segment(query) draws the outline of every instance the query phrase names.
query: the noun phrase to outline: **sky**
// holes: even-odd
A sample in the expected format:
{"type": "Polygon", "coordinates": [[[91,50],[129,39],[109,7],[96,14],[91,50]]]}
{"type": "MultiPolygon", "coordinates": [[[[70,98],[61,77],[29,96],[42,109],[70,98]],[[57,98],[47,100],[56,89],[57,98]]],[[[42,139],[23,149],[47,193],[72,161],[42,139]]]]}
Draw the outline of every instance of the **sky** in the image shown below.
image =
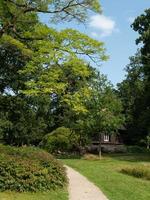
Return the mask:
{"type": "MultiPolygon", "coordinates": [[[[138,35],[130,26],[136,17],[142,14],[146,8],[150,8],[150,0],[125,0],[127,1],[121,0],[99,0],[103,11],[102,14],[98,14],[92,13],[87,21],[86,25],[81,24],[81,25],[74,23],[64,23],[56,26],[57,29],[72,28],[76,29],[84,33],[97,40],[105,42],[106,53],[109,57],[109,60],[102,65],[99,69],[103,74],[107,75],[108,78],[114,86],[125,78],[125,71],[124,69],[127,64],[129,64],[129,57],[134,55],[138,47],[135,43],[135,41],[138,35]]],[[[48,24],[49,18],[45,15],[41,15],[41,19],[44,23],[48,24]]]]}

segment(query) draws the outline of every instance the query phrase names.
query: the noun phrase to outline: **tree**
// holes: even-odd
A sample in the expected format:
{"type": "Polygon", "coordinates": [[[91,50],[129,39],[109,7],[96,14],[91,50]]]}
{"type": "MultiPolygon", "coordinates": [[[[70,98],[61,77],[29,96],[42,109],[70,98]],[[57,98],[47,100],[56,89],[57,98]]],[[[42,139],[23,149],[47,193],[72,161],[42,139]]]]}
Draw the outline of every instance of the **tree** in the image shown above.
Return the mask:
{"type": "Polygon", "coordinates": [[[149,44],[150,40],[150,9],[146,9],[144,14],[142,14],[136,18],[133,24],[132,25],[133,30],[138,32],[139,34],[139,36],[136,40],[136,44],[142,43],[144,45],[141,48],[142,61],[143,65],[143,70],[146,77],[149,81],[150,75],[150,64],[149,66],[150,60],[150,48],[149,44]]]}
{"type": "MultiPolygon", "coordinates": [[[[41,93],[51,93],[63,91],[66,85],[63,83],[57,83],[59,78],[63,73],[63,65],[67,65],[71,66],[73,62],[80,66],[85,64],[83,60],[78,58],[82,56],[86,56],[96,62],[106,59],[102,42],[98,42],[79,32],[74,30],[69,29],[65,30],[59,32],[40,23],[38,19],[38,13],[41,12],[45,13],[49,13],[52,20],[57,14],[57,19],[66,20],[77,19],[84,20],[86,17],[86,13],[88,9],[92,9],[94,11],[100,11],[100,7],[98,1],[96,0],[92,2],[86,0],[77,1],[71,0],[61,1],[59,0],[54,2],[48,1],[18,1],[8,0],[1,2],[1,44],[8,44],[16,47],[25,56],[29,56],[29,62],[27,62],[26,67],[23,71],[28,77],[28,84],[29,88],[28,93],[34,94],[41,93]],[[78,10],[79,14],[75,15],[78,10]],[[48,84],[44,82],[50,82],[48,84]]],[[[79,71],[81,69],[75,69],[79,71]]]]}
{"type": "Polygon", "coordinates": [[[127,131],[126,138],[126,142],[129,144],[139,144],[147,136],[149,132],[150,114],[149,104],[150,100],[150,67],[149,69],[150,63],[150,50],[149,46],[150,36],[149,32],[150,28],[150,9],[147,9],[143,15],[137,17],[133,23],[132,28],[140,34],[136,41],[137,44],[141,43],[143,44],[140,50],[136,54],[136,55],[130,58],[130,64],[126,68],[127,75],[125,80],[120,84],[118,84],[119,94],[122,100],[126,117],[126,127],[127,131]]]}
{"type": "Polygon", "coordinates": [[[118,94],[121,99],[123,104],[123,108],[126,120],[125,121],[126,134],[124,140],[129,144],[134,144],[140,141],[140,140],[144,135],[142,134],[146,131],[142,125],[142,121],[141,117],[143,113],[144,104],[143,100],[144,94],[144,76],[142,68],[143,68],[143,65],[141,61],[141,53],[138,51],[135,56],[130,57],[130,62],[126,67],[125,69],[127,74],[126,75],[126,79],[121,82],[121,83],[117,85],[118,87],[118,94]]]}
{"type": "MultiPolygon", "coordinates": [[[[2,123],[6,118],[12,126],[10,131],[4,129],[4,125],[1,126],[3,130],[3,135],[14,138],[6,141],[14,144],[16,139],[17,144],[32,142],[28,139],[30,131],[35,139],[35,132],[41,133],[42,127],[38,119],[50,130],[56,127],[63,117],[67,109],[73,112],[80,113],[84,113],[86,109],[84,105],[82,96],[88,96],[87,80],[91,75],[91,70],[88,63],[91,61],[98,63],[107,59],[103,43],[92,39],[85,35],[75,30],[70,29],[58,31],[42,24],[39,19],[38,13],[48,13],[51,21],[65,21],[76,20],[80,22],[86,20],[89,10],[100,13],[101,9],[98,0],[91,1],[85,0],[77,0],[53,1],[49,0],[45,1],[11,0],[2,0],[0,3],[0,27],[1,69],[0,85],[1,93],[1,101],[3,102],[5,98],[14,109],[10,110],[11,106],[7,106],[7,110],[2,106],[1,110],[3,114],[2,119],[2,123]],[[10,116],[17,116],[19,125],[10,116]],[[27,128],[36,126],[38,130],[27,128]],[[58,112],[61,114],[59,119],[56,117],[58,112]],[[35,130],[34,134],[31,130],[35,130]],[[35,121],[39,122],[34,124],[35,121]],[[26,134],[26,140],[24,137],[26,134]]],[[[49,131],[44,128],[43,131],[49,131]]]]}
{"type": "Polygon", "coordinates": [[[98,72],[96,76],[92,81],[90,85],[91,93],[88,103],[88,107],[89,111],[88,116],[89,126],[92,130],[92,132],[99,136],[99,155],[101,159],[101,134],[104,133],[112,134],[116,132],[117,133],[118,128],[120,128],[124,122],[124,118],[122,114],[122,107],[121,102],[114,92],[111,85],[107,80],[105,76],[101,76],[98,72]]]}
{"type": "Polygon", "coordinates": [[[126,79],[120,84],[118,84],[119,94],[122,100],[124,107],[124,111],[126,116],[127,140],[126,142],[130,144],[138,144],[142,141],[147,137],[149,133],[150,115],[150,49],[149,45],[150,39],[150,9],[146,9],[144,13],[137,17],[131,26],[133,30],[138,32],[139,36],[136,40],[136,44],[142,44],[142,46],[136,55],[130,58],[130,64],[126,67],[127,74],[126,79]]]}
{"type": "MultiPolygon", "coordinates": [[[[36,48],[36,52],[33,52],[33,58],[20,73],[31,78],[26,82],[27,89],[22,92],[29,96],[45,95],[46,94],[50,95],[50,100],[55,104],[54,113],[59,113],[59,116],[58,123],[64,123],[59,119],[63,119],[65,114],[67,110],[76,114],[86,112],[86,109],[83,103],[83,96],[89,96],[89,89],[87,85],[87,81],[91,74],[91,70],[87,61],[97,62],[97,64],[107,59],[104,53],[103,43],[92,39],[85,35],[78,32],[78,31],[70,29],[64,30],[59,32],[53,29],[43,26],[41,31],[41,25],[39,25],[33,34],[39,37],[45,37],[40,41],[36,40],[32,43],[36,48]]],[[[59,124],[60,127],[65,124],[59,124]]]]}
{"type": "Polygon", "coordinates": [[[149,47],[150,39],[150,9],[146,9],[144,13],[137,17],[132,25],[132,28],[139,33],[139,36],[136,41],[137,44],[141,43],[143,44],[141,48],[141,58],[143,66],[142,68],[144,76],[144,87],[143,108],[143,112],[141,117],[142,123],[142,124],[146,129],[146,133],[148,134],[150,126],[149,127],[150,121],[150,81],[150,45],[149,47]]]}
{"type": "Polygon", "coordinates": [[[33,108],[31,108],[29,102],[21,97],[17,96],[4,96],[0,98],[0,100],[1,120],[0,126],[1,130],[2,139],[8,144],[15,145],[21,145],[28,144],[26,145],[33,144],[38,144],[41,139],[43,136],[47,126],[46,122],[42,114],[37,113],[40,111],[35,112],[33,108]]]}
{"type": "MultiPolygon", "coordinates": [[[[47,0],[43,1],[39,0],[32,0],[34,1],[26,0],[1,0],[0,5],[0,19],[1,17],[0,26],[1,24],[0,32],[0,36],[1,36],[6,33],[18,38],[22,40],[35,39],[34,36],[29,38],[29,37],[26,38],[24,34],[28,29],[29,27],[29,30],[33,30],[35,24],[38,20],[37,12],[38,13],[45,13],[49,14],[50,20],[56,22],[61,21],[67,21],[76,20],[80,22],[84,22],[87,18],[88,10],[91,10],[95,12],[101,12],[99,1],[97,0],[89,1],[91,0],[54,0],[56,1],[47,0]],[[25,26],[21,26],[22,23],[25,26]],[[21,29],[23,28],[24,30],[21,29]]],[[[37,37],[35,38],[42,39],[38,37],[37,37]]]]}

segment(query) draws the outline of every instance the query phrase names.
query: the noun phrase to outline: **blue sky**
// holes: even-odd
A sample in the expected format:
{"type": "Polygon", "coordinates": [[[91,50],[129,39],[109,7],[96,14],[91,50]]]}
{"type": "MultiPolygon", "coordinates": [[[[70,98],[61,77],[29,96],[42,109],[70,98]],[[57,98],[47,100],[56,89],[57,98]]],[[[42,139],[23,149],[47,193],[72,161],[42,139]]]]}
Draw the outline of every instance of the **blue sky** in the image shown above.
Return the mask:
{"type": "Polygon", "coordinates": [[[107,51],[110,56],[110,57],[109,61],[104,64],[101,69],[103,73],[107,74],[109,80],[114,84],[121,82],[124,77],[125,73],[124,69],[125,67],[129,62],[129,57],[135,54],[135,53],[137,49],[137,45],[135,44],[135,40],[138,36],[138,34],[131,29],[130,25],[131,23],[134,18],[139,15],[142,14],[145,9],[150,7],[150,0],[124,0],[126,1],[120,0],[101,0],[101,4],[103,9],[103,15],[109,17],[114,23],[115,21],[115,26],[111,34],[105,37],[101,38],[105,43],[107,50],[107,51]]]}
{"type": "MultiPolygon", "coordinates": [[[[115,85],[120,82],[124,79],[125,73],[124,68],[129,62],[129,57],[135,54],[138,47],[135,44],[135,40],[139,35],[131,29],[130,25],[135,17],[143,13],[145,9],[150,7],[150,0],[125,0],[127,1],[121,0],[102,0],[100,1],[103,11],[102,15],[94,14],[90,16],[86,25],[80,25],[73,23],[60,24],[59,29],[63,28],[67,28],[69,27],[74,28],[82,32],[87,34],[95,39],[99,40],[104,42],[107,50],[106,52],[110,57],[109,61],[103,64],[99,70],[103,73],[107,75],[108,79],[115,85]]],[[[48,16],[44,15],[40,17],[43,22],[48,23],[48,16]]],[[[58,26],[55,27],[58,28],[58,26]]]]}

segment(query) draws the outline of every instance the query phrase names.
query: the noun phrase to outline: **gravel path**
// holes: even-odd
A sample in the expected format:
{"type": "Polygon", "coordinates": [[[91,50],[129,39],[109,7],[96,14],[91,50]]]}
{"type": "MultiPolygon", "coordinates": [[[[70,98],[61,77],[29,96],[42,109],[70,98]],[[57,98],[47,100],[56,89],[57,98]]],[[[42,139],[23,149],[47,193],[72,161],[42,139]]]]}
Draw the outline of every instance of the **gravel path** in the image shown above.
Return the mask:
{"type": "Polygon", "coordinates": [[[67,166],[65,166],[67,169],[67,173],[69,180],[69,186],[68,191],[69,189],[69,200],[108,200],[105,195],[101,192],[99,188],[92,183],[79,173],[71,168],[67,166]]]}

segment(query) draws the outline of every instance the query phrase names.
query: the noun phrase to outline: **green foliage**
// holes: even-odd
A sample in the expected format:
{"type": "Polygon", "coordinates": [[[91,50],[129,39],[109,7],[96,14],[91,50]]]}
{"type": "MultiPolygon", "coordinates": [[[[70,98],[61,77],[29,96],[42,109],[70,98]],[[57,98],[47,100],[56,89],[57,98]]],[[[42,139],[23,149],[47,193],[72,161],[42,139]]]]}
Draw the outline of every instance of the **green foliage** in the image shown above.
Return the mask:
{"type": "Polygon", "coordinates": [[[99,132],[103,131],[112,132],[116,131],[123,121],[121,113],[121,104],[114,93],[112,88],[105,79],[97,76],[97,72],[91,67],[93,63],[99,65],[108,58],[105,54],[105,50],[103,42],[97,41],[84,34],[72,29],[67,29],[58,31],[41,23],[39,19],[39,13],[43,13],[48,14],[50,21],[55,23],[74,20],[81,22],[86,21],[89,11],[101,12],[101,8],[98,0],[84,0],[78,1],[74,0],[54,1],[49,0],[43,1],[27,1],[29,0],[6,1],[2,0],[0,4],[0,46],[1,50],[0,58],[1,70],[2,76],[0,78],[1,100],[2,104],[1,108],[2,114],[0,125],[2,136],[6,143],[15,145],[30,144],[37,144],[46,133],[49,133],[59,127],[64,126],[70,128],[71,133],[52,134],[44,137],[51,137],[48,141],[51,145],[48,144],[50,153],[56,150],[66,150],[71,148],[69,141],[72,133],[75,137],[75,141],[70,142],[78,146],[81,146],[88,142],[88,135],[92,132],[99,132]]]}
{"type": "Polygon", "coordinates": [[[87,20],[88,11],[90,10],[93,12],[100,12],[101,10],[100,5],[98,0],[93,0],[92,2],[88,0],[83,0],[79,1],[73,0],[68,0],[60,1],[62,0],[53,1],[49,0],[43,1],[36,0],[29,2],[28,0],[10,1],[1,0],[0,5],[0,24],[1,26],[0,31],[0,35],[1,37],[4,33],[8,33],[14,37],[16,37],[20,39],[25,40],[24,34],[28,29],[29,31],[34,30],[34,27],[35,23],[37,23],[38,19],[38,13],[47,13],[49,18],[51,22],[55,22],[77,20],[78,22],[82,22],[87,20]],[[21,30],[24,29],[23,31],[21,30]]]}
{"type": "Polygon", "coordinates": [[[127,74],[126,75],[126,79],[119,84],[118,85],[118,94],[122,102],[123,106],[123,111],[125,115],[126,121],[125,126],[127,130],[126,132],[125,141],[128,144],[139,144],[140,140],[145,137],[146,133],[147,134],[145,122],[146,115],[144,118],[145,100],[144,83],[143,65],[141,59],[141,53],[138,51],[135,56],[131,57],[130,59],[130,63],[131,64],[127,65],[126,70],[127,74]]]}
{"type": "Polygon", "coordinates": [[[8,146],[4,146],[0,145],[0,149],[1,153],[0,158],[0,191],[4,191],[7,190],[23,192],[28,191],[36,192],[37,191],[47,191],[53,189],[60,188],[64,186],[66,182],[66,177],[64,169],[61,164],[57,161],[49,154],[44,151],[34,148],[25,147],[21,148],[16,148],[8,146]]]}
{"type": "Polygon", "coordinates": [[[132,123],[133,119],[134,121],[134,118],[135,114],[137,119],[137,115],[140,115],[141,111],[141,96],[143,96],[143,86],[144,88],[143,77],[142,66],[143,66],[141,62],[141,53],[138,51],[135,56],[130,57],[130,64],[127,65],[125,69],[126,71],[126,79],[119,84],[118,85],[119,95],[121,99],[123,104],[124,110],[126,116],[126,120],[128,123],[132,123]]]}
{"type": "Polygon", "coordinates": [[[141,52],[141,59],[143,66],[142,68],[144,76],[144,86],[143,105],[143,110],[141,118],[141,122],[143,127],[145,127],[145,131],[147,134],[148,136],[150,127],[149,125],[150,123],[150,108],[149,110],[150,104],[150,48],[149,44],[150,38],[150,9],[148,8],[144,13],[137,17],[132,25],[133,29],[139,33],[139,36],[137,40],[136,39],[137,44],[142,43],[141,52]]]}
{"type": "Polygon", "coordinates": [[[107,132],[109,133],[117,131],[118,128],[123,124],[124,120],[124,118],[122,114],[122,105],[120,100],[115,94],[113,90],[111,85],[103,75],[97,74],[97,77],[92,81],[91,86],[91,94],[88,103],[87,102],[89,109],[90,113],[89,118],[89,124],[96,133],[103,132],[107,132]]]}
{"type": "Polygon", "coordinates": [[[15,145],[30,144],[37,144],[46,133],[50,132],[58,127],[65,125],[66,117],[69,111],[72,116],[87,113],[83,97],[88,98],[89,94],[88,80],[92,75],[93,72],[88,63],[100,63],[107,59],[103,42],[99,42],[76,30],[69,29],[58,31],[41,23],[39,19],[39,13],[43,13],[47,14],[51,21],[56,23],[66,21],[76,20],[80,22],[86,21],[89,10],[93,12],[100,12],[101,8],[98,0],[91,1],[87,0],[76,1],[76,0],[55,1],[47,0],[46,1],[10,0],[6,1],[2,0],[0,3],[0,75],[1,109],[2,115],[0,121],[0,131],[2,136],[6,143],[15,145]],[[63,119],[65,115],[65,121],[63,119]]]}
{"type": "Polygon", "coordinates": [[[138,32],[139,34],[139,36],[136,41],[137,44],[141,43],[144,45],[141,48],[142,60],[143,65],[144,63],[144,72],[146,76],[149,76],[150,74],[150,69],[149,65],[150,61],[149,62],[150,54],[149,55],[150,51],[149,43],[150,37],[150,9],[146,9],[145,12],[136,18],[132,25],[133,30],[138,32]]]}
{"type": "MultiPolygon", "coordinates": [[[[123,123],[124,122],[124,118],[122,114],[122,107],[121,102],[117,96],[115,94],[111,85],[104,76],[99,74],[98,72],[93,70],[93,74],[90,76],[88,80],[87,87],[82,87],[81,91],[83,92],[79,93],[79,95],[81,99],[82,104],[84,107],[84,111],[80,109],[80,113],[73,110],[65,110],[65,114],[64,121],[65,125],[75,132],[79,139],[78,142],[78,146],[84,146],[90,142],[92,137],[92,136],[97,135],[100,133],[106,132],[110,134],[111,134],[117,131],[123,123]]],[[[77,100],[76,104],[78,108],[79,106],[79,102],[77,100]]],[[[73,99],[74,95],[73,97],[72,95],[72,101],[73,99]]]]}
{"type": "Polygon", "coordinates": [[[136,146],[127,146],[127,152],[132,153],[147,153],[150,151],[145,148],[135,145],[136,146]]]}
{"type": "Polygon", "coordinates": [[[0,47],[0,75],[1,73],[0,80],[0,91],[3,95],[4,92],[6,95],[9,90],[12,90],[12,93],[18,94],[18,90],[23,89],[24,87],[24,82],[26,78],[22,76],[18,73],[18,70],[24,69],[23,68],[25,64],[28,60],[28,57],[24,56],[21,52],[21,51],[11,44],[7,43],[8,44],[1,44],[0,47]],[[7,89],[7,93],[6,91],[7,89]]]}
{"type": "MultiPolygon", "coordinates": [[[[45,30],[46,34],[45,38],[41,41],[34,41],[33,45],[36,50],[31,61],[27,63],[26,67],[19,72],[25,75],[30,78],[26,83],[27,88],[23,91],[26,95],[30,95],[51,94],[55,93],[59,95],[64,94],[66,90],[70,87],[70,82],[66,82],[71,67],[72,69],[71,74],[73,79],[74,77],[78,78],[79,82],[83,82],[79,80],[85,80],[90,74],[90,70],[86,60],[85,63],[85,56],[87,60],[96,62],[97,64],[101,62],[106,60],[108,58],[104,55],[105,50],[102,43],[90,38],[84,34],[81,33],[75,30],[69,29],[58,32],[42,25],[40,25],[40,29],[45,30]],[[49,34],[52,37],[49,40],[49,34]]],[[[70,101],[70,95],[67,91],[67,96],[70,101]]],[[[39,33],[42,35],[39,37],[43,36],[43,33],[39,33]]]]}
{"type": "Polygon", "coordinates": [[[46,135],[45,136],[40,144],[40,146],[47,150],[48,152],[53,153],[63,152],[67,152],[73,149],[73,145],[74,146],[76,142],[76,138],[75,138],[73,133],[70,130],[70,129],[64,127],[60,127],[50,133],[46,135]]]}
{"type": "Polygon", "coordinates": [[[32,51],[25,46],[25,44],[9,35],[3,34],[3,37],[2,35],[0,43],[3,45],[7,45],[9,44],[11,46],[16,48],[21,51],[21,53],[25,56],[30,57],[32,55],[32,51]]]}
{"type": "Polygon", "coordinates": [[[142,178],[148,180],[150,180],[150,169],[149,169],[147,165],[147,167],[145,166],[138,166],[136,167],[128,167],[121,169],[121,172],[125,174],[133,176],[138,178],[142,178]]]}
{"type": "Polygon", "coordinates": [[[126,69],[127,73],[126,79],[119,85],[119,91],[123,102],[125,115],[126,115],[126,119],[127,135],[126,142],[130,144],[140,144],[140,141],[145,139],[148,136],[150,127],[150,99],[150,48],[149,44],[150,38],[150,9],[146,9],[145,12],[136,18],[131,27],[139,34],[138,38],[136,39],[136,43],[139,44],[141,43],[142,45],[139,52],[133,57],[131,57],[130,62],[126,69]]]}
{"type": "Polygon", "coordinates": [[[42,117],[42,113],[39,112],[39,109],[38,111],[39,113],[34,112],[31,108],[29,103],[20,97],[18,96],[0,96],[0,107],[1,113],[0,117],[1,117],[0,123],[0,127],[2,138],[3,139],[5,143],[15,145],[31,144],[32,143],[37,144],[41,139],[42,138],[47,125],[46,124],[44,118],[42,117]]]}

